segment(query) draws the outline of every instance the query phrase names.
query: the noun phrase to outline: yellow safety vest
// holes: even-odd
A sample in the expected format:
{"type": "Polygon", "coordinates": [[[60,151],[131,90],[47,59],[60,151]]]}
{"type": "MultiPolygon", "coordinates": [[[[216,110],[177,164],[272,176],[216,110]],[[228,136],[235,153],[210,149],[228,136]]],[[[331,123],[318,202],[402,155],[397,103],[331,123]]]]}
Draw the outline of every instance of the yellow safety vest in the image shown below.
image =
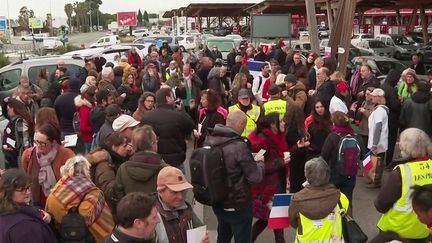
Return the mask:
{"type": "Polygon", "coordinates": [[[405,239],[420,239],[425,238],[429,235],[429,231],[426,225],[422,224],[418,219],[412,208],[411,198],[412,190],[412,186],[417,185],[423,185],[432,184],[432,160],[427,160],[425,161],[412,162],[396,166],[400,169],[402,181],[402,190],[401,197],[396,201],[391,209],[382,215],[376,226],[383,231],[391,231],[396,233],[401,237],[405,239]]]}
{"type": "Polygon", "coordinates": [[[267,115],[270,113],[274,112],[278,112],[280,116],[281,121],[282,120],[286,112],[287,101],[280,99],[276,99],[278,100],[270,100],[264,103],[264,107],[265,115],[267,115]]]}
{"type": "MultiPolygon", "coordinates": [[[[247,122],[246,127],[243,133],[242,134],[243,137],[248,137],[250,133],[254,131],[256,128],[256,124],[259,118],[260,114],[260,107],[253,104],[252,105],[252,109],[247,111],[246,116],[247,114],[247,122]]],[[[237,110],[241,111],[241,110],[238,104],[234,105],[229,107],[229,112],[235,111],[237,110]]]]}
{"type": "Polygon", "coordinates": [[[342,211],[337,204],[335,208],[327,217],[319,220],[313,220],[309,219],[299,212],[300,223],[302,228],[302,234],[299,234],[298,229],[296,235],[296,243],[300,243],[315,242],[313,243],[321,242],[319,243],[327,242],[331,243],[334,239],[342,239],[342,224],[341,211],[346,212],[349,205],[349,201],[347,197],[342,193],[340,193],[340,200],[342,207],[342,211]]]}

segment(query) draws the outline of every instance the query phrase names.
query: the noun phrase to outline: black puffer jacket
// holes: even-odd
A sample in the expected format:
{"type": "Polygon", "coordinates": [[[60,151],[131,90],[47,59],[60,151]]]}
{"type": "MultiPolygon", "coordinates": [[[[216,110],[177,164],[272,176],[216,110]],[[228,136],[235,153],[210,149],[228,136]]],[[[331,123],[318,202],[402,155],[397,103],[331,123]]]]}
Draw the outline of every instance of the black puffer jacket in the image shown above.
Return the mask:
{"type": "MultiPolygon", "coordinates": [[[[250,191],[251,184],[257,184],[263,179],[264,173],[264,162],[255,162],[250,149],[245,141],[238,140],[240,141],[235,141],[223,147],[223,151],[225,158],[226,169],[227,169],[229,179],[232,185],[230,192],[227,198],[221,206],[224,208],[241,208],[250,205],[252,199],[250,191]]],[[[241,136],[229,127],[220,124],[216,124],[215,127],[206,138],[203,145],[212,145],[222,143],[234,138],[241,138],[241,136]]]]}
{"type": "Polygon", "coordinates": [[[411,98],[407,99],[404,103],[401,111],[400,122],[402,129],[411,128],[417,128],[422,130],[427,133],[432,138],[432,125],[431,127],[432,119],[432,104],[430,92],[418,91],[411,96],[411,98]]]}
{"type": "Polygon", "coordinates": [[[142,122],[144,124],[151,125],[153,129],[158,137],[158,154],[160,154],[165,162],[173,166],[177,166],[182,164],[186,157],[186,145],[185,140],[186,136],[190,135],[194,128],[194,123],[188,114],[182,111],[175,111],[171,105],[165,104],[159,104],[157,108],[147,113],[142,122]]]}
{"type": "Polygon", "coordinates": [[[388,123],[390,128],[391,127],[397,129],[399,126],[399,119],[401,108],[401,104],[398,97],[396,86],[400,78],[400,74],[397,70],[393,69],[391,70],[390,70],[384,82],[381,86],[385,93],[386,105],[389,109],[389,119],[388,123]]]}

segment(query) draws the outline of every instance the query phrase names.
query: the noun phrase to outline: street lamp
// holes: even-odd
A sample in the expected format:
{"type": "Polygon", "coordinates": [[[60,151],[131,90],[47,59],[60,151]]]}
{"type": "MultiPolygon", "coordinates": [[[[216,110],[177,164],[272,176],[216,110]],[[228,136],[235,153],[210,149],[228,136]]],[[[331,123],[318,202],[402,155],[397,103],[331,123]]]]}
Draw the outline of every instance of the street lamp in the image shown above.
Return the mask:
{"type": "Polygon", "coordinates": [[[11,31],[12,31],[10,19],[9,3],[9,0],[6,0],[7,10],[7,22],[8,26],[7,30],[8,30],[7,32],[9,39],[10,44],[12,44],[12,38],[11,31]]]}

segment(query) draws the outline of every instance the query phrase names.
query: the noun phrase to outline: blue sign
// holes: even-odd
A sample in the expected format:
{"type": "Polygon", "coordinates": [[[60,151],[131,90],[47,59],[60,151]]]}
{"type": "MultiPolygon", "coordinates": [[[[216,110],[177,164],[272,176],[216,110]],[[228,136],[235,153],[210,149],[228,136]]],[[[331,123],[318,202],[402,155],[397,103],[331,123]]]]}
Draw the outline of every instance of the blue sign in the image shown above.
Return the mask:
{"type": "Polygon", "coordinates": [[[0,19],[0,30],[2,30],[3,29],[4,31],[7,27],[7,20],[5,19],[0,19]]]}

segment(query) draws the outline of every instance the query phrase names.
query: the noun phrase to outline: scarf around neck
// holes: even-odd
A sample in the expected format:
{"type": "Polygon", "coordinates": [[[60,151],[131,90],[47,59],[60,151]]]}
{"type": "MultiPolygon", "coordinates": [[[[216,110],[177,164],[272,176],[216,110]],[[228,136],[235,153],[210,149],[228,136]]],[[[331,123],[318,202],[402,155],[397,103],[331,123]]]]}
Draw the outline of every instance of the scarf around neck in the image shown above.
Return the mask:
{"type": "Polygon", "coordinates": [[[54,172],[52,168],[52,164],[57,154],[58,149],[58,145],[54,143],[54,145],[52,149],[45,155],[44,155],[39,151],[38,147],[36,147],[36,151],[37,161],[40,167],[38,178],[39,183],[45,196],[49,195],[51,190],[54,186],[56,183],[56,178],[54,172]]]}

